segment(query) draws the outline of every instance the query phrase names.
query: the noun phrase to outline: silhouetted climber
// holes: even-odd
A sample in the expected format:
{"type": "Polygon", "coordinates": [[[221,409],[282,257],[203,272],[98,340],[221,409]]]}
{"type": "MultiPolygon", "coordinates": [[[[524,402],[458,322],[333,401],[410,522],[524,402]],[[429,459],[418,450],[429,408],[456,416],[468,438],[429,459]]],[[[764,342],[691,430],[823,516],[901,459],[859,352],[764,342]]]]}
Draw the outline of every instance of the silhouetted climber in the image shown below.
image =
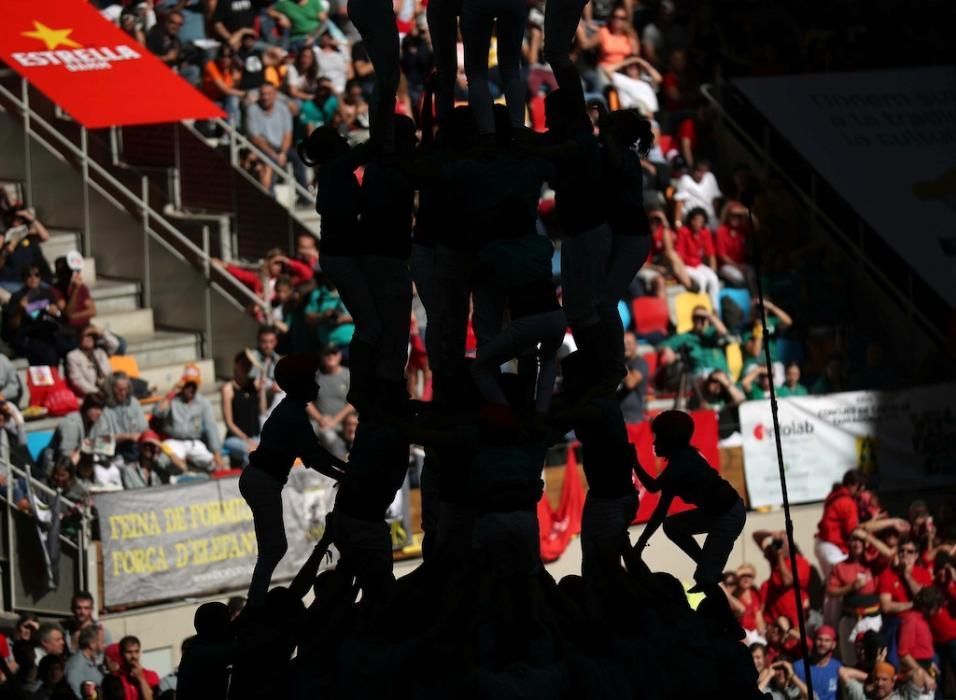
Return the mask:
{"type": "Polygon", "coordinates": [[[694,576],[696,584],[690,591],[723,597],[718,585],[735,541],[742,531],[746,516],[744,504],[733,487],[716,472],[690,443],[694,430],[694,423],[689,414],[679,411],[664,411],[652,421],[655,454],[667,459],[667,467],[658,477],[652,477],[636,460],[634,466],[637,476],[646,489],[652,493],[661,492],[659,503],[633,548],[639,557],[654,532],[663,524],[665,534],[698,564],[694,576]],[[675,496],[697,508],[668,517],[667,512],[675,496]],[[699,534],[707,534],[703,547],[699,545],[693,536],[699,534]]]}
{"type": "Polygon", "coordinates": [[[253,512],[258,554],[247,598],[249,607],[258,608],[264,604],[273,572],[288,549],[283,518],[281,493],[296,458],[301,458],[304,465],[337,480],[342,479],[344,463],[320,446],[306,414],[306,404],[316,399],[319,388],[315,378],[319,361],[307,355],[292,355],[282,358],[276,366],[275,379],[286,395],[270,415],[263,427],[258,448],[250,454],[250,462],[239,479],[240,492],[253,512]]]}
{"type": "Polygon", "coordinates": [[[489,142],[488,136],[495,132],[495,120],[493,114],[493,101],[489,87],[489,54],[492,31],[496,30],[497,42],[498,69],[512,127],[519,128],[524,125],[525,99],[526,86],[521,77],[521,47],[530,5],[524,0],[462,0],[461,19],[461,30],[463,38],[465,71],[468,82],[469,104],[473,110],[480,138],[489,142]]]}
{"type": "Polygon", "coordinates": [[[578,347],[588,359],[587,365],[595,368],[608,365],[609,348],[599,319],[605,291],[607,266],[613,237],[603,208],[594,204],[603,200],[601,151],[589,118],[580,105],[564,91],[559,89],[546,97],[546,117],[548,129],[546,144],[530,147],[532,151],[552,161],[557,172],[550,182],[555,192],[555,207],[561,230],[561,274],[563,307],[578,347]]]}
{"type": "Polygon", "coordinates": [[[434,89],[434,104],[439,124],[442,126],[454,108],[454,90],[458,67],[457,58],[458,20],[462,10],[462,0],[431,0],[427,3],[426,13],[435,66],[434,89]]]}
{"type": "Polygon", "coordinates": [[[374,84],[369,106],[369,118],[372,144],[388,153],[393,152],[395,131],[395,99],[401,76],[399,36],[393,4],[388,0],[348,0],[348,17],[362,36],[363,44],[374,69],[374,84]]]}
{"type": "Polygon", "coordinates": [[[584,7],[587,5],[587,0],[552,0],[545,5],[543,57],[550,64],[559,88],[569,96],[569,102],[583,113],[585,109],[585,102],[580,77],[570,55],[573,40],[578,29],[584,7]]]}
{"type": "Polygon", "coordinates": [[[177,673],[176,697],[186,700],[205,700],[209,698],[225,698],[229,682],[229,668],[234,650],[230,628],[230,609],[222,602],[208,602],[198,607],[194,616],[194,627],[197,633],[184,647],[183,655],[177,673]]]}
{"type": "Polygon", "coordinates": [[[650,226],[643,204],[643,172],[641,157],[646,156],[654,140],[650,123],[635,110],[617,110],[607,115],[601,125],[604,188],[608,222],[613,236],[606,274],[606,282],[601,314],[607,337],[606,343],[612,351],[608,365],[604,370],[610,382],[617,383],[624,374],[624,362],[623,327],[617,307],[619,301],[627,295],[627,291],[646,259],[651,246],[650,226]]]}

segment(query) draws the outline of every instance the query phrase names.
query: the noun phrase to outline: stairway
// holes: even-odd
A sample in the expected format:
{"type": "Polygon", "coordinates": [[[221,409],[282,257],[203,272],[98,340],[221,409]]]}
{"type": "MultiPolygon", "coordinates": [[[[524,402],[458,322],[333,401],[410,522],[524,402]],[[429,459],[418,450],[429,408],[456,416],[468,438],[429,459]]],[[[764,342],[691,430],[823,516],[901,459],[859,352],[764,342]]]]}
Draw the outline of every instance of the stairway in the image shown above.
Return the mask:
{"type": "MultiPolygon", "coordinates": [[[[182,375],[184,363],[193,362],[199,366],[203,380],[200,390],[212,403],[217,422],[222,426],[219,385],[215,378],[213,359],[201,359],[201,335],[194,333],[155,328],[152,309],[142,307],[141,282],[134,280],[109,279],[97,276],[95,259],[85,258],[82,278],[89,287],[97,308],[95,323],[123,337],[127,342],[127,354],[135,357],[140,369],[140,378],[156,388],[160,396],[171,390],[182,375]]],[[[49,228],[51,239],[42,245],[44,255],[52,266],[56,258],[81,247],[79,231],[49,228]]],[[[60,418],[46,418],[26,423],[28,433],[40,433],[54,430],[60,418]]],[[[20,406],[28,405],[26,373],[28,365],[24,358],[12,360],[26,392],[20,406]]]]}

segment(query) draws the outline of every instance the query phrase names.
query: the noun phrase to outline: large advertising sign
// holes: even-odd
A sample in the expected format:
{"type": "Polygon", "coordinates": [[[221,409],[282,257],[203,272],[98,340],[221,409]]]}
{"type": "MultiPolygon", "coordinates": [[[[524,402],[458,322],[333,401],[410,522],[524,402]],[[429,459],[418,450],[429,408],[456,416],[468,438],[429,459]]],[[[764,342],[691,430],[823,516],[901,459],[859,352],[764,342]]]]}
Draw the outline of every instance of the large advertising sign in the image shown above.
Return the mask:
{"type": "MultiPolygon", "coordinates": [[[[860,468],[869,473],[880,490],[926,489],[956,483],[956,384],[921,387],[899,392],[848,392],[822,396],[788,397],[778,400],[780,432],[789,499],[795,503],[821,501],[848,469],[860,468]]],[[[783,503],[769,400],[746,402],[739,407],[747,488],[752,507],[775,506],[783,503]]]]}
{"type": "Polygon", "coordinates": [[[7,0],[2,3],[2,20],[0,24],[0,58],[77,121],[88,128],[170,122],[226,116],[218,107],[164,64],[145,47],[100,15],[91,3],[81,0],[48,0],[33,2],[7,0]]]}
{"type": "MultiPolygon", "coordinates": [[[[191,484],[103,493],[95,496],[103,547],[103,574],[105,606],[114,606],[201,595],[223,590],[246,588],[250,580],[257,553],[252,514],[238,490],[238,478],[232,477],[191,484]]],[[[326,516],[334,504],[334,482],[310,469],[294,468],[282,495],[288,550],[273,577],[277,581],[294,577],[324,532],[326,516]]],[[[394,548],[401,548],[410,540],[407,484],[397,495],[388,513],[394,548]]]]}

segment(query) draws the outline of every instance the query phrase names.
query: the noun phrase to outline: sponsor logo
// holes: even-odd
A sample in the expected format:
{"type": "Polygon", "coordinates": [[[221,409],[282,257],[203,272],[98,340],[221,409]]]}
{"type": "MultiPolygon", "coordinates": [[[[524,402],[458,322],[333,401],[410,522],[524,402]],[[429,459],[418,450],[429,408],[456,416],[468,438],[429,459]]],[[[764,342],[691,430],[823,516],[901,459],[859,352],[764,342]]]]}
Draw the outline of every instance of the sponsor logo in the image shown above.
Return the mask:
{"type": "MultiPolygon", "coordinates": [[[[780,435],[784,439],[809,435],[814,433],[814,425],[809,421],[798,421],[796,420],[780,426],[780,435]]],[[[753,430],[753,435],[756,440],[761,441],[765,439],[772,439],[774,435],[774,431],[772,426],[765,425],[758,423],[753,430]]]]}
{"type": "Polygon", "coordinates": [[[31,68],[54,66],[61,66],[69,72],[104,70],[110,69],[112,63],[140,58],[140,53],[130,46],[122,45],[91,47],[85,47],[71,37],[72,29],[56,29],[49,27],[38,21],[33,21],[33,30],[21,32],[21,35],[42,42],[47,50],[13,52],[12,56],[21,66],[31,68]]]}

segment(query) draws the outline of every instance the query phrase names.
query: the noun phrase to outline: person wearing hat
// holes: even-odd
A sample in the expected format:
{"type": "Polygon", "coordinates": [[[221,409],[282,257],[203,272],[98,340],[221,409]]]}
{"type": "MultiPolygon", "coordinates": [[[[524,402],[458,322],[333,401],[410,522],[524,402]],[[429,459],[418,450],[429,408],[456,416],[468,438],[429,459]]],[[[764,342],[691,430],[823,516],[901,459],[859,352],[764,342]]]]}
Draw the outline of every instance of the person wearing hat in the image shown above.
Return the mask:
{"type": "Polygon", "coordinates": [[[317,361],[308,354],[293,354],[283,358],[276,364],[275,379],[285,395],[263,426],[258,447],[250,455],[250,461],[239,479],[239,490],[253,514],[258,554],[247,597],[250,608],[264,607],[273,573],[287,550],[281,494],[295,460],[300,458],[305,466],[335,479],[341,478],[345,463],[331,454],[320,445],[309,421],[306,406],[317,399],[319,386],[316,381],[317,361]]]}
{"type": "Polygon", "coordinates": [[[658,504],[633,549],[640,558],[653,533],[662,525],[666,535],[698,564],[694,576],[696,584],[689,592],[717,593],[722,598],[718,585],[735,541],[742,531],[746,517],[745,505],[732,485],[721,477],[690,443],[694,430],[693,419],[686,412],[671,410],[659,414],[652,423],[655,453],[667,460],[667,466],[659,476],[653,477],[635,460],[634,469],[643,486],[650,492],[661,494],[658,504]],[[697,508],[668,517],[667,512],[675,496],[697,508]],[[699,534],[707,534],[702,547],[693,537],[699,534]]]}
{"type": "Polygon", "coordinates": [[[153,417],[162,422],[162,430],[167,436],[162,445],[171,452],[173,457],[205,472],[223,468],[220,436],[211,404],[208,399],[198,392],[201,376],[197,365],[190,363],[184,369],[184,373],[177,386],[162,399],[153,411],[153,417]]]}
{"type": "MultiPolygon", "coordinates": [[[[810,671],[814,693],[819,700],[837,700],[838,696],[839,672],[842,666],[841,662],[834,658],[833,653],[837,645],[837,634],[835,629],[828,625],[821,625],[814,634],[810,671]]],[[[806,681],[804,664],[797,664],[793,670],[802,682],[806,681]]]]}
{"type": "Polygon", "coordinates": [[[753,631],[760,635],[764,635],[766,630],[766,624],[763,614],[763,601],[757,588],[754,587],[756,572],[755,567],[751,564],[745,563],[736,569],[734,576],[736,582],[732,589],[727,590],[728,601],[740,625],[749,632],[753,631]]]}
{"type": "Polygon", "coordinates": [[[138,453],[138,460],[132,463],[128,463],[123,466],[121,472],[122,484],[124,489],[132,489],[162,485],[162,480],[156,469],[158,459],[162,451],[162,443],[158,434],[151,430],[147,430],[142,433],[137,441],[138,453]]]}
{"type": "MultiPolygon", "coordinates": [[[[82,398],[88,395],[95,395],[105,400],[111,385],[112,368],[108,351],[97,346],[101,336],[98,328],[88,323],[80,331],[78,337],[78,347],[66,355],[66,373],[70,387],[77,396],[82,398]]],[[[116,344],[110,344],[115,351],[116,344]]]]}

